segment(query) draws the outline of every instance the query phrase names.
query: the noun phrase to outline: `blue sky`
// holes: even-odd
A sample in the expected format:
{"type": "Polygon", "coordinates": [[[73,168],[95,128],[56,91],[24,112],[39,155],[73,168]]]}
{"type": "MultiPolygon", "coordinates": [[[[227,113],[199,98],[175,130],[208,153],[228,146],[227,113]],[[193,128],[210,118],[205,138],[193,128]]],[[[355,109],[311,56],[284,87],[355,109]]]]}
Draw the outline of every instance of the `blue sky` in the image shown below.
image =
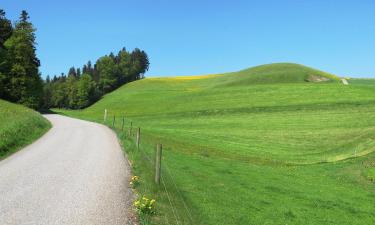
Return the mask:
{"type": "Polygon", "coordinates": [[[17,20],[21,10],[25,9],[29,12],[31,20],[37,29],[38,55],[42,63],[41,69],[42,75],[66,73],[70,66],[80,67],[89,60],[95,61],[99,57],[112,51],[116,52],[123,47],[130,49],[138,47],[146,51],[149,55],[151,63],[150,69],[146,76],[160,76],[206,74],[240,70],[252,66],[275,62],[294,62],[314,67],[343,76],[375,77],[375,1],[371,0],[348,1],[324,0],[289,0],[259,1],[175,0],[131,0],[84,1],[76,0],[53,1],[33,0],[2,0],[0,8],[4,8],[10,20],[17,20]]]}

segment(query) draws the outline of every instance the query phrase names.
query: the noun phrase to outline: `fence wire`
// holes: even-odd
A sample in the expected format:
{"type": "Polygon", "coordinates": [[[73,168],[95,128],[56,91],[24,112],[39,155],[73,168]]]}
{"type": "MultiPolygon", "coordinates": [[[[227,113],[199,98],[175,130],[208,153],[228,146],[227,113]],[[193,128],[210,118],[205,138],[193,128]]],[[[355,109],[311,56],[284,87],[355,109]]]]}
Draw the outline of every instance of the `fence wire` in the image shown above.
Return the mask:
{"type": "MultiPolygon", "coordinates": [[[[164,213],[165,224],[174,224],[178,225],[191,224],[195,224],[194,221],[192,212],[182,193],[181,189],[178,185],[178,183],[175,178],[177,176],[172,173],[172,170],[165,159],[165,149],[163,149],[163,154],[161,166],[161,175],[160,179],[161,181],[160,190],[166,197],[167,202],[169,206],[169,210],[173,217],[168,218],[167,213],[164,213]],[[177,206],[178,204],[182,205],[181,209],[177,206]],[[170,220],[174,221],[173,223],[170,220]]],[[[108,114],[106,120],[104,123],[111,128],[121,135],[121,137],[126,139],[131,142],[131,147],[136,151],[140,153],[140,157],[143,162],[148,164],[147,166],[153,169],[155,166],[155,156],[145,149],[149,149],[150,145],[144,145],[143,137],[147,135],[147,131],[140,129],[140,142],[138,150],[137,147],[137,130],[139,126],[130,120],[124,117],[117,117],[113,115],[108,114]]],[[[154,143],[156,147],[157,143],[154,143]]]]}

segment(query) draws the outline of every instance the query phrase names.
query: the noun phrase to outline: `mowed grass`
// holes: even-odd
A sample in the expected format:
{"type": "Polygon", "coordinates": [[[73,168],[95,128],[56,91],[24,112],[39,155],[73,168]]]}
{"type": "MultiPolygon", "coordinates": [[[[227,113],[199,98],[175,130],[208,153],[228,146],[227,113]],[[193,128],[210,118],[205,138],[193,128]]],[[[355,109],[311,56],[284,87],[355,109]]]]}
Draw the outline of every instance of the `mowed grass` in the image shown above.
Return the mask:
{"type": "Polygon", "coordinates": [[[198,79],[170,78],[152,78],[130,83],[107,95],[99,102],[82,111],[59,111],[72,116],[102,122],[104,109],[109,111],[110,124],[113,116],[117,116],[117,131],[121,126],[121,117],[125,116],[126,130],[131,120],[134,127],[142,127],[141,150],[136,152],[133,137],[126,137],[128,132],[118,132],[133,164],[135,174],[140,175],[142,182],[138,189],[139,193],[158,197],[158,214],[153,217],[151,224],[341,224],[375,224],[375,186],[374,179],[375,157],[375,83],[363,81],[344,86],[332,75],[295,64],[275,64],[261,67],[262,75],[257,75],[258,67],[239,73],[203,76],[198,79]],[[152,160],[155,143],[162,143],[164,147],[163,170],[166,192],[163,185],[157,186],[153,184],[152,163],[140,152],[145,152],[152,160]],[[305,82],[305,78],[310,75],[330,77],[330,82],[315,83],[305,82]],[[297,76],[300,70],[301,77],[297,76]]]}
{"type": "Polygon", "coordinates": [[[0,99],[0,159],[2,159],[26,145],[29,144],[38,138],[43,134],[51,127],[50,123],[37,112],[23,106],[11,103],[0,99]]]}

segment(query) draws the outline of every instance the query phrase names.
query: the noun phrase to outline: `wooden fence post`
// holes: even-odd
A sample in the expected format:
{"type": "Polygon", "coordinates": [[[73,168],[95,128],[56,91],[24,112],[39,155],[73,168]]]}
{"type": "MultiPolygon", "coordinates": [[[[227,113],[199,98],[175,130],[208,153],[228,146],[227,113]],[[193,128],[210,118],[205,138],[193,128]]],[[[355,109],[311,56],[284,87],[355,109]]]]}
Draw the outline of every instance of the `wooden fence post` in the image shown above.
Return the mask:
{"type": "Polygon", "coordinates": [[[107,109],[105,109],[104,112],[104,122],[106,122],[107,118],[107,109]]]}
{"type": "Polygon", "coordinates": [[[121,129],[123,132],[124,128],[124,115],[122,118],[122,124],[121,129]]]}
{"type": "Polygon", "coordinates": [[[116,119],[114,114],[113,118],[113,122],[112,126],[114,129],[115,125],[115,119],[116,119]]]}
{"type": "Polygon", "coordinates": [[[137,143],[137,150],[139,150],[140,138],[140,128],[138,128],[137,131],[136,141],[137,143]]]}
{"type": "Polygon", "coordinates": [[[157,144],[156,153],[155,170],[155,182],[156,184],[160,184],[161,172],[161,166],[162,150],[162,144],[157,144]]]}

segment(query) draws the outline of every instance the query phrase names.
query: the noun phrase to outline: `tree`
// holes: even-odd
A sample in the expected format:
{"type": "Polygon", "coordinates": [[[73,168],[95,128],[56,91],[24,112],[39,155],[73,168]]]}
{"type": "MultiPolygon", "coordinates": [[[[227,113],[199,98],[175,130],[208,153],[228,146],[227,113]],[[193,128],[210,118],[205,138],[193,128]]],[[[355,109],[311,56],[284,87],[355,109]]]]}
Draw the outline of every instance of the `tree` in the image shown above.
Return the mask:
{"type": "Polygon", "coordinates": [[[10,38],[11,34],[12,36],[13,28],[11,22],[5,16],[5,11],[1,9],[0,10],[0,98],[8,99],[8,93],[6,89],[9,82],[9,78],[10,64],[11,63],[6,60],[7,51],[4,45],[5,41],[10,38]]]}
{"type": "Polygon", "coordinates": [[[149,60],[147,54],[143,51],[139,50],[141,49],[135,48],[131,54],[132,64],[132,69],[136,80],[143,78],[143,74],[149,69],[149,60]]]}
{"type": "Polygon", "coordinates": [[[48,74],[46,78],[46,83],[49,84],[51,82],[50,77],[48,74]]]}
{"type": "Polygon", "coordinates": [[[77,108],[82,108],[86,107],[92,102],[92,98],[94,97],[95,86],[95,82],[92,80],[91,76],[87,74],[83,74],[79,80],[77,86],[77,108]]]}
{"type": "Polygon", "coordinates": [[[47,76],[48,80],[46,78],[46,81],[43,87],[43,101],[42,108],[47,109],[53,107],[52,100],[52,96],[53,92],[52,85],[51,81],[49,81],[49,76],[47,76]]]}
{"type": "Polygon", "coordinates": [[[93,74],[93,70],[92,65],[90,59],[87,64],[87,69],[86,73],[87,73],[92,76],[93,74]]]}
{"type": "Polygon", "coordinates": [[[141,53],[140,61],[142,70],[141,71],[141,75],[140,79],[143,79],[144,78],[144,74],[149,70],[149,66],[150,64],[148,56],[146,52],[142,50],[141,53]]]}
{"type": "Polygon", "coordinates": [[[68,77],[66,80],[67,96],[68,102],[67,107],[69,108],[73,108],[73,109],[77,108],[77,78],[73,75],[68,75],[68,77]]]}
{"type": "Polygon", "coordinates": [[[77,78],[80,78],[81,76],[81,72],[80,67],[79,69],[78,67],[76,72],[77,78]]]}
{"type": "Polygon", "coordinates": [[[83,74],[88,73],[88,70],[86,65],[83,65],[82,72],[83,74]]]}
{"type": "Polygon", "coordinates": [[[96,64],[97,66],[97,70],[100,75],[99,85],[100,89],[103,93],[106,93],[112,90],[116,87],[117,81],[115,64],[114,60],[110,57],[108,56],[104,56],[99,59],[96,64]]]}
{"type": "Polygon", "coordinates": [[[62,108],[66,108],[68,107],[68,103],[67,88],[66,82],[61,79],[52,84],[52,91],[53,89],[51,100],[51,105],[54,107],[62,108]]]}
{"type": "Polygon", "coordinates": [[[43,85],[38,69],[40,62],[36,55],[35,29],[32,24],[28,21],[29,17],[26,11],[22,11],[19,22],[17,22],[10,38],[5,41],[4,45],[7,50],[5,58],[5,64],[9,65],[9,80],[5,88],[9,99],[14,102],[20,103],[32,108],[38,108],[42,97],[43,85]]]}
{"type": "Polygon", "coordinates": [[[13,29],[11,21],[7,19],[5,15],[6,15],[5,11],[2,9],[0,9],[0,48],[4,48],[4,42],[8,39],[9,39],[12,34],[13,29]]]}
{"type": "Polygon", "coordinates": [[[117,86],[120,86],[125,83],[130,81],[131,79],[131,57],[129,53],[123,48],[117,55],[116,57],[117,69],[117,86]]]}
{"type": "Polygon", "coordinates": [[[70,76],[74,76],[72,77],[77,78],[77,73],[75,67],[71,67],[68,72],[68,77],[70,76]]]}

